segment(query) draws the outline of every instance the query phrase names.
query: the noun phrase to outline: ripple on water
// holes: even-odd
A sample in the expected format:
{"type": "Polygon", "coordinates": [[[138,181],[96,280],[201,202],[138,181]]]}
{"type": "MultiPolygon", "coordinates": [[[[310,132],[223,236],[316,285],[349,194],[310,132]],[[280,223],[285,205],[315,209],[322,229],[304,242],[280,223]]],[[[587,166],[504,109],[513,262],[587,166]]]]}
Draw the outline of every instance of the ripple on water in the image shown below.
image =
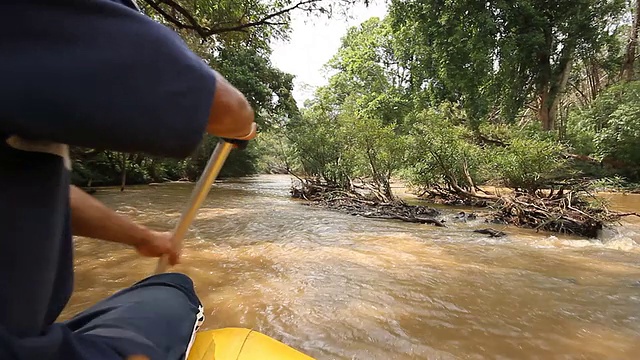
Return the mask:
{"type": "MultiPolygon", "coordinates": [[[[640,308],[640,255],[637,251],[638,228],[630,227],[603,237],[601,242],[499,227],[509,235],[499,240],[472,233],[473,229],[487,225],[479,222],[461,223],[448,222],[448,228],[360,218],[302,205],[288,198],[289,177],[264,176],[216,184],[186,240],[182,264],[175,269],[191,275],[206,309],[206,328],[237,326],[254,328],[298,348],[320,359],[517,359],[540,358],[635,359],[640,352],[638,312],[640,308]]],[[[76,291],[63,317],[67,317],[111,293],[150,274],[156,262],[138,258],[133,251],[120,246],[83,239],[76,240],[76,291]]],[[[141,222],[166,230],[174,226],[193,185],[182,184],[132,188],[123,194],[116,190],[98,192],[98,196],[111,206],[141,222]]]]}

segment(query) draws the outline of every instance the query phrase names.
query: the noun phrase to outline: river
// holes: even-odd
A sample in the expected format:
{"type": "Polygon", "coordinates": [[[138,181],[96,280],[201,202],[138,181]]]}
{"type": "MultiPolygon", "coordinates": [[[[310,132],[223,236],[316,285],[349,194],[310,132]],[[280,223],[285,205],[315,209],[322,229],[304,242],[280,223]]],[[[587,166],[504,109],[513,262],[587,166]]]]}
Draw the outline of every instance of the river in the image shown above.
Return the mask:
{"type": "MultiPolygon", "coordinates": [[[[600,240],[587,240],[495,225],[509,235],[497,240],[471,231],[487,225],[480,220],[456,223],[452,217],[456,210],[447,210],[447,228],[385,220],[365,219],[312,207],[287,196],[291,182],[287,176],[262,176],[222,182],[214,186],[187,239],[181,265],[175,268],[193,277],[198,293],[205,306],[205,328],[251,327],[320,359],[638,359],[640,354],[640,222],[630,219],[621,226],[603,233],[600,240]]],[[[67,318],[110,294],[151,274],[156,260],[139,258],[134,251],[115,244],[77,237],[75,254],[76,288],[62,318],[67,318]]],[[[154,228],[169,230],[175,225],[193,186],[189,184],[129,187],[123,194],[116,189],[102,189],[95,195],[114,209],[154,228]]],[[[640,195],[606,195],[619,210],[639,210],[640,195]]]]}

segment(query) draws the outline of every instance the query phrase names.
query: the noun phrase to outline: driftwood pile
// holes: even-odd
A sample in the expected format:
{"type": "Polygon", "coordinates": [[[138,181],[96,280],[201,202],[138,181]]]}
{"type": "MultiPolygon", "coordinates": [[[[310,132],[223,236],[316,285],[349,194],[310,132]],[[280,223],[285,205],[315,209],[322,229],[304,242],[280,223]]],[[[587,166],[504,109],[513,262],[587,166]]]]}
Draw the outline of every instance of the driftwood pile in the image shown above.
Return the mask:
{"type": "MultiPolygon", "coordinates": [[[[592,238],[597,238],[599,231],[609,224],[629,215],[640,216],[635,213],[617,213],[609,210],[584,188],[576,191],[563,190],[547,193],[541,192],[529,193],[517,192],[502,196],[485,193],[470,200],[476,207],[485,206],[493,210],[487,215],[487,222],[514,225],[520,227],[592,238]]],[[[381,201],[365,193],[350,191],[311,181],[300,181],[292,190],[292,197],[308,200],[312,204],[354,215],[372,218],[393,219],[416,223],[431,224],[436,226],[445,227],[443,220],[438,220],[439,212],[431,207],[409,205],[401,201],[381,201]]],[[[467,204],[466,198],[470,198],[469,194],[461,195],[459,201],[454,202],[455,196],[449,192],[448,201],[457,204],[467,204]]],[[[505,236],[504,233],[490,229],[492,233],[485,229],[478,232],[495,237],[505,236]]],[[[427,197],[433,199],[433,193],[427,197]]],[[[438,191],[439,195],[446,193],[438,191]]]]}
{"type": "Polygon", "coordinates": [[[522,194],[502,197],[491,207],[495,209],[491,221],[497,223],[510,224],[525,228],[596,238],[600,230],[609,223],[619,220],[622,216],[635,215],[631,213],[619,213],[610,211],[603,205],[592,204],[585,200],[591,195],[582,191],[562,194],[558,196],[545,196],[522,194]]]}
{"type": "Polygon", "coordinates": [[[431,224],[440,227],[445,227],[444,223],[435,218],[441,214],[436,210],[430,207],[409,205],[401,201],[381,202],[374,198],[370,198],[365,194],[352,191],[347,191],[334,187],[306,181],[302,181],[297,186],[293,186],[291,191],[292,197],[310,201],[314,204],[330,209],[345,212],[355,216],[360,216],[369,218],[388,219],[400,220],[406,222],[427,224],[431,224]]]}

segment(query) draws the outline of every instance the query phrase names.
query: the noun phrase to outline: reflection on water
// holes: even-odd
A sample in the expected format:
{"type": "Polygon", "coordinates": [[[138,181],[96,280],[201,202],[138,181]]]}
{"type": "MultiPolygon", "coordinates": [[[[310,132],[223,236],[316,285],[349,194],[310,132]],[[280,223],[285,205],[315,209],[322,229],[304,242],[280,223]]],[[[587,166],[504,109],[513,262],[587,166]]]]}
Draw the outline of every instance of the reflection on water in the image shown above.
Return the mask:
{"type": "MultiPolygon", "coordinates": [[[[640,246],[640,222],[631,219],[625,226],[603,233],[604,241],[571,238],[506,227],[507,237],[498,240],[470,232],[475,228],[486,226],[481,219],[459,224],[448,215],[448,228],[373,219],[364,219],[311,207],[288,198],[289,177],[263,176],[256,178],[218,184],[212,190],[186,241],[182,264],[174,269],[191,275],[206,309],[205,328],[236,326],[254,328],[320,359],[557,359],[637,359],[640,352],[640,246]]],[[[76,239],[76,291],[63,317],[68,317],[104,297],[151,274],[156,261],[139,258],[132,250],[113,244],[86,239],[76,239]]],[[[102,191],[97,194],[108,205],[156,229],[172,229],[193,187],[187,184],[170,184],[161,186],[102,191]]],[[[640,196],[614,195],[621,206],[632,209],[640,205],[640,196]]]]}

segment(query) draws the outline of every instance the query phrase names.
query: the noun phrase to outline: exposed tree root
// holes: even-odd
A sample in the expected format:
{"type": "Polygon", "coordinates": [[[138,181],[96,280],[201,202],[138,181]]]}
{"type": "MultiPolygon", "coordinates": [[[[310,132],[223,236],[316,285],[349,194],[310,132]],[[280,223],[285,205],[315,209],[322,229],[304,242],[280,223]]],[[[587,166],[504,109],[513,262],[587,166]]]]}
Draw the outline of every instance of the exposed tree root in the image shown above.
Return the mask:
{"type": "Polygon", "coordinates": [[[476,189],[475,195],[470,192],[460,189],[462,192],[452,189],[441,187],[440,186],[421,190],[416,196],[437,204],[452,206],[462,206],[487,207],[499,198],[492,194],[487,193],[480,189],[476,189]]]}
{"type": "Polygon", "coordinates": [[[345,212],[357,216],[361,216],[369,218],[389,219],[400,220],[406,222],[428,224],[434,225],[440,227],[445,227],[444,223],[435,218],[441,214],[435,209],[423,206],[417,206],[409,205],[399,200],[382,202],[375,196],[369,196],[365,194],[353,191],[346,191],[337,187],[324,184],[308,180],[304,180],[293,186],[291,191],[292,197],[308,200],[314,205],[330,209],[345,212]]]}
{"type": "MultiPolygon", "coordinates": [[[[477,189],[470,191],[464,189],[439,187],[422,191],[420,195],[432,201],[453,205],[468,205],[493,208],[486,221],[495,223],[508,224],[531,229],[596,238],[600,230],[608,224],[617,221],[624,216],[640,216],[636,213],[621,213],[610,211],[583,187],[575,184],[570,184],[572,188],[580,190],[567,190],[568,184],[562,184],[561,189],[542,192],[528,193],[516,191],[507,195],[499,196],[477,189]]],[[[353,191],[349,191],[312,181],[300,179],[299,185],[292,187],[292,197],[310,200],[315,205],[365,217],[387,219],[395,219],[407,222],[431,224],[444,227],[443,221],[435,218],[441,214],[437,210],[428,207],[408,205],[401,201],[381,201],[374,195],[353,191]]],[[[495,237],[504,236],[504,233],[485,228],[482,233],[495,237]]]]}
{"type": "Polygon", "coordinates": [[[585,200],[590,194],[583,192],[569,192],[561,196],[545,197],[521,194],[517,196],[504,197],[493,206],[496,210],[492,216],[492,221],[502,223],[512,224],[521,227],[594,238],[598,237],[598,232],[607,224],[614,222],[625,216],[639,215],[635,213],[620,213],[608,210],[605,205],[594,205],[585,200]]]}

